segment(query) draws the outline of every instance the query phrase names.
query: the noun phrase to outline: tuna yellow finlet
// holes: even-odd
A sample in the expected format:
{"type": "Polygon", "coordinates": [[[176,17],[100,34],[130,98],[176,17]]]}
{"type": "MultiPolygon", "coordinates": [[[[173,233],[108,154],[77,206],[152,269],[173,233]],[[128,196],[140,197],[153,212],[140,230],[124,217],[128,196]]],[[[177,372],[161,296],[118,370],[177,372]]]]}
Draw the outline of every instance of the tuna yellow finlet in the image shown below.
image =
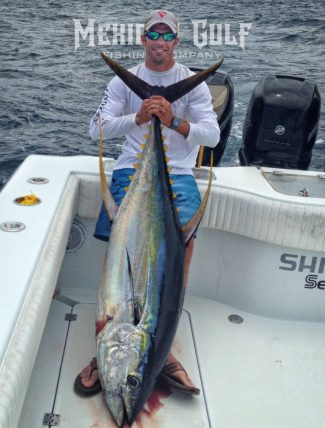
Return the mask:
{"type": "Polygon", "coordinates": [[[143,158],[142,157],[142,153],[137,153],[136,157],[139,159],[143,158]]]}
{"type": "Polygon", "coordinates": [[[173,198],[176,199],[177,196],[174,192],[173,194],[173,198]]]}
{"type": "Polygon", "coordinates": [[[129,190],[129,186],[125,187],[124,188],[125,192],[127,192],[129,190]]]}
{"type": "Polygon", "coordinates": [[[172,169],[171,167],[167,167],[167,172],[170,173],[172,169]]]}
{"type": "Polygon", "coordinates": [[[162,135],[162,141],[165,141],[166,140],[166,136],[164,135],[162,135]]]}
{"type": "Polygon", "coordinates": [[[174,183],[174,180],[173,179],[169,179],[171,185],[175,184],[174,183]]]}
{"type": "Polygon", "coordinates": [[[129,178],[132,182],[132,179],[133,181],[134,175],[130,175],[129,178]]]}
{"type": "Polygon", "coordinates": [[[136,169],[138,169],[138,164],[133,164],[133,168],[136,169]]]}
{"type": "Polygon", "coordinates": [[[163,148],[164,152],[167,152],[168,150],[169,149],[167,145],[164,145],[163,148]]]}
{"type": "Polygon", "coordinates": [[[168,156],[165,156],[165,159],[167,163],[171,160],[170,159],[168,156]]]}

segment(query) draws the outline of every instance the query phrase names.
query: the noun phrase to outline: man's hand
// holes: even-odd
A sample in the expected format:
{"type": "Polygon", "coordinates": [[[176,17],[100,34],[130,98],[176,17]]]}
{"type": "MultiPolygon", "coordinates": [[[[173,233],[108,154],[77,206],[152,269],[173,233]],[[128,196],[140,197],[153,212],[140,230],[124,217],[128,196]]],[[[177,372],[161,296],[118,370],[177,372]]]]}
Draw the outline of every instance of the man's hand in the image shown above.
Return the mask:
{"type": "Polygon", "coordinates": [[[152,117],[152,114],[150,110],[151,100],[149,99],[145,99],[142,104],[140,110],[136,115],[135,121],[138,126],[150,121],[152,117]]]}
{"type": "Polygon", "coordinates": [[[151,120],[153,115],[156,115],[160,120],[163,125],[169,127],[171,124],[174,116],[173,114],[171,105],[164,97],[156,95],[149,98],[143,101],[140,111],[136,114],[136,123],[138,126],[151,120]]]}
{"type": "Polygon", "coordinates": [[[171,126],[172,121],[174,116],[171,105],[164,97],[160,96],[156,95],[158,96],[152,96],[150,99],[151,102],[149,106],[149,110],[152,114],[157,116],[162,124],[163,125],[167,127],[171,126]]]}

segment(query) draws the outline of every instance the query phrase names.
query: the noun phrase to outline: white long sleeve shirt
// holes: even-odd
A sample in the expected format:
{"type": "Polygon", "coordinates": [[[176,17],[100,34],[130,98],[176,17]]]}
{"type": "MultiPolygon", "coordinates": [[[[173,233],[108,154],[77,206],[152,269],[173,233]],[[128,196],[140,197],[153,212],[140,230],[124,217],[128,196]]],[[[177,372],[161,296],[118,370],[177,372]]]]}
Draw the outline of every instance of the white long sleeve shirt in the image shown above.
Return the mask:
{"type": "MultiPolygon", "coordinates": [[[[174,130],[163,126],[162,133],[165,137],[164,144],[168,146],[168,156],[170,160],[168,164],[172,169],[171,174],[192,174],[192,169],[195,164],[200,145],[215,147],[221,137],[216,115],[212,107],[210,92],[206,83],[202,83],[189,93],[172,103],[172,108],[174,115],[181,119],[187,120],[190,124],[189,136],[185,138],[174,130]]],[[[95,140],[99,140],[99,129],[98,122],[99,112],[101,112],[103,137],[105,139],[125,136],[125,141],[122,146],[122,152],[114,169],[131,168],[138,162],[137,154],[142,151],[140,144],[144,143],[150,122],[139,126],[135,122],[136,113],[140,110],[142,101],[119,77],[115,76],[108,84],[102,101],[90,123],[90,137],[95,140]]],[[[152,85],[167,86],[195,74],[187,67],[176,62],[171,69],[163,72],[156,72],[141,64],[128,70],[143,80],[152,85]]]]}

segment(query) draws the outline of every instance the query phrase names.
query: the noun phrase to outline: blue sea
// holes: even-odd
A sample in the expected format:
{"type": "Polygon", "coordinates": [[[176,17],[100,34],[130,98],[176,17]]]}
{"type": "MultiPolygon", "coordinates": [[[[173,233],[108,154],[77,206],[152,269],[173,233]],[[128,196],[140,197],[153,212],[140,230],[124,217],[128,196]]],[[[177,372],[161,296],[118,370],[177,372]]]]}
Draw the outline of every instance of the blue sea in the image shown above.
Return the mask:
{"type": "MultiPolygon", "coordinates": [[[[5,183],[18,165],[30,154],[71,155],[98,155],[98,144],[90,139],[88,132],[89,122],[100,102],[107,83],[112,74],[100,57],[99,50],[104,50],[124,66],[129,67],[142,61],[143,48],[137,44],[137,32],[145,14],[149,11],[158,7],[170,9],[179,17],[181,42],[176,52],[176,60],[192,67],[207,67],[219,57],[224,57],[223,70],[229,72],[235,87],[235,102],[232,130],[223,159],[222,165],[238,165],[238,153],[241,143],[243,121],[252,90],[260,79],[268,73],[288,74],[307,78],[316,81],[323,100],[325,99],[325,25],[323,0],[275,0],[271,2],[251,0],[204,1],[193,3],[179,1],[159,3],[147,0],[135,4],[124,0],[114,1],[51,0],[1,0],[0,15],[0,185],[5,183]]],[[[310,169],[324,171],[325,147],[325,110],[323,101],[319,129],[310,169]]],[[[122,140],[111,140],[105,144],[106,154],[117,157],[122,140]]]]}

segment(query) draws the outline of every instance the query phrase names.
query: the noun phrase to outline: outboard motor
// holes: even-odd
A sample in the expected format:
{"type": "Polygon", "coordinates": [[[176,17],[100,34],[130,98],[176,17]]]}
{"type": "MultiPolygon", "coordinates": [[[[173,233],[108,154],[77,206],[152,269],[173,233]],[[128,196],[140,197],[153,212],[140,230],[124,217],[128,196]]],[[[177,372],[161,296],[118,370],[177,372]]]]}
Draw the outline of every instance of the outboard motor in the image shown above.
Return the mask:
{"type": "Polygon", "coordinates": [[[276,167],[290,169],[307,169],[311,161],[312,151],[316,139],[320,114],[320,108],[321,100],[319,91],[315,82],[303,78],[278,75],[268,75],[261,80],[254,89],[248,106],[243,128],[243,144],[239,152],[240,165],[250,165],[276,167]]]}
{"type": "MultiPolygon", "coordinates": [[[[225,149],[228,138],[230,133],[232,121],[234,98],[234,90],[232,81],[229,74],[220,72],[217,71],[206,80],[212,97],[213,108],[217,115],[220,129],[220,140],[218,144],[215,148],[204,147],[202,161],[202,165],[210,166],[211,152],[213,150],[214,158],[214,166],[219,164],[225,149]]],[[[192,71],[200,71],[200,69],[191,68],[192,71]]]]}

